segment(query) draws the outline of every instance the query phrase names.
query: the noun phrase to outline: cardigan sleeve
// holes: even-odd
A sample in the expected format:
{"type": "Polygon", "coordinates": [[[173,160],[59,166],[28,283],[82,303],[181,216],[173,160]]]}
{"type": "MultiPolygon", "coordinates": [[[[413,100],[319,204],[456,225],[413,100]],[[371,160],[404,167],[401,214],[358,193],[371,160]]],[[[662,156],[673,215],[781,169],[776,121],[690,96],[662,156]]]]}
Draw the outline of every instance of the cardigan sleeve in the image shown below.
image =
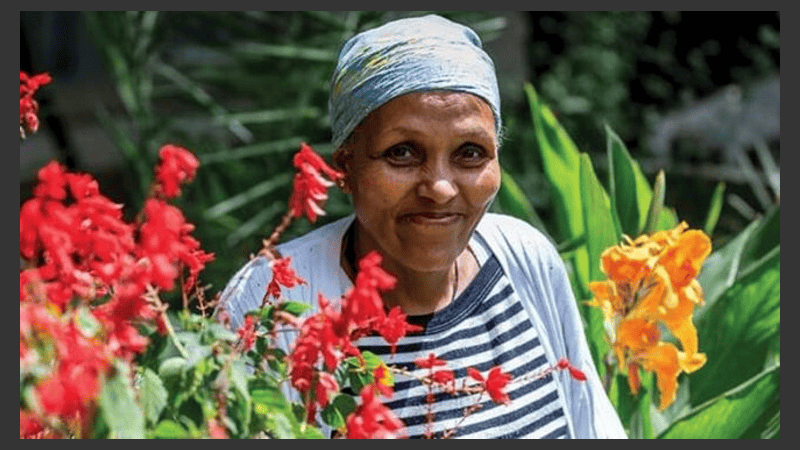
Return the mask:
{"type": "Polygon", "coordinates": [[[557,375],[561,381],[571,423],[577,438],[627,438],[626,434],[616,411],[603,388],[589,351],[582,320],[563,261],[553,245],[543,234],[524,221],[512,217],[489,213],[479,229],[501,262],[529,311],[533,320],[543,328],[546,344],[553,364],[559,357],[566,357],[587,375],[585,383],[572,380],[566,371],[559,371],[557,375]]]}

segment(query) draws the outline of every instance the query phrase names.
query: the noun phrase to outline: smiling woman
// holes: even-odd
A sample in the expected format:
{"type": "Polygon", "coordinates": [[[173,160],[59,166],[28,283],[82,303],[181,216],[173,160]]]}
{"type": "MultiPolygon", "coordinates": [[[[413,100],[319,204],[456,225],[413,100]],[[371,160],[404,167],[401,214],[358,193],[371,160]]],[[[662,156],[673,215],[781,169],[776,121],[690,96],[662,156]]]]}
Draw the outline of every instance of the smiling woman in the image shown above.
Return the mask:
{"type": "Polygon", "coordinates": [[[345,173],[345,190],[351,193],[356,216],[353,235],[356,258],[361,257],[374,249],[385,255],[384,266],[400,280],[399,287],[383,296],[387,306],[400,305],[407,314],[431,313],[444,307],[477,274],[478,264],[468,247],[470,237],[500,186],[500,172],[492,111],[486,102],[470,94],[453,92],[409,93],[390,101],[372,113],[356,128],[353,137],[337,150],[336,159],[345,173]]]}
{"type": "MultiPolygon", "coordinates": [[[[335,163],[344,175],[341,187],[352,196],[354,213],[277,247],[281,255],[291,257],[297,273],[306,283],[293,290],[293,298],[318,308],[317,297],[339,298],[353,289],[358,261],[375,251],[381,255],[384,269],[398,279],[393,289],[381,295],[385,311],[397,306],[419,330],[390,345],[381,335],[363,336],[356,345],[367,350],[412,375],[395,379],[394,394],[386,404],[405,425],[408,437],[507,438],[625,438],[624,430],[600,383],[587,347],[578,311],[563,263],[550,242],[530,225],[513,218],[486,212],[499,188],[500,101],[494,66],[473,30],[434,15],[395,21],[354,36],[342,48],[332,80],[330,101],[335,163]],[[509,379],[519,380],[509,390],[506,406],[482,397],[470,415],[464,411],[475,406],[473,399],[447,394],[433,398],[415,374],[426,369],[415,362],[434,355],[446,363],[455,383],[462,383],[473,373],[491,371],[504,387],[509,379]],[[557,364],[565,358],[587,373],[585,383],[573,383],[568,372],[536,375],[557,364]]],[[[271,278],[270,263],[256,257],[237,273],[222,294],[224,307],[238,328],[246,312],[259,308],[271,278]]],[[[286,332],[276,338],[287,351],[295,344],[286,332]]]]}

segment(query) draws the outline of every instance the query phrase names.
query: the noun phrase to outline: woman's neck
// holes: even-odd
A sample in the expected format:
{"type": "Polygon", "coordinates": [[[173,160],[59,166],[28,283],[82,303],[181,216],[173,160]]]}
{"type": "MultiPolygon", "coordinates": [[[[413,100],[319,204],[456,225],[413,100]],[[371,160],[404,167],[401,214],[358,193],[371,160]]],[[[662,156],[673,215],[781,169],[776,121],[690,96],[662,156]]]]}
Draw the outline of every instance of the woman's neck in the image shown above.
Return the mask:
{"type": "MultiPolygon", "coordinates": [[[[397,286],[390,291],[382,293],[382,298],[387,308],[400,306],[404,313],[410,315],[421,315],[433,313],[449,305],[460,291],[477,272],[478,264],[471,252],[465,249],[452,263],[442,270],[426,271],[413,270],[385,255],[381,265],[388,272],[397,278],[397,286]]],[[[357,261],[374,248],[361,234],[356,222],[352,232],[348,232],[344,243],[342,264],[349,277],[354,280],[357,269],[357,261]]]]}

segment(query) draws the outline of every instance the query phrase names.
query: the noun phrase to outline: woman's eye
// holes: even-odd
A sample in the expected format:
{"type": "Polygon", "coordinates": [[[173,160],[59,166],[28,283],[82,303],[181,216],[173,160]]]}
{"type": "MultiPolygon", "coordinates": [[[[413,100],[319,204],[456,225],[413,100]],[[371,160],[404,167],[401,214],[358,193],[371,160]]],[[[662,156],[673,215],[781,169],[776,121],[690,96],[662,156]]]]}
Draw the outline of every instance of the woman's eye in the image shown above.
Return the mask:
{"type": "Polygon", "coordinates": [[[391,162],[404,164],[413,163],[419,159],[415,150],[412,146],[406,144],[402,144],[390,148],[384,152],[383,156],[391,162]]]}
{"type": "Polygon", "coordinates": [[[479,165],[483,163],[487,158],[487,152],[481,147],[469,144],[461,147],[457,154],[457,161],[462,164],[470,166],[479,165]]]}

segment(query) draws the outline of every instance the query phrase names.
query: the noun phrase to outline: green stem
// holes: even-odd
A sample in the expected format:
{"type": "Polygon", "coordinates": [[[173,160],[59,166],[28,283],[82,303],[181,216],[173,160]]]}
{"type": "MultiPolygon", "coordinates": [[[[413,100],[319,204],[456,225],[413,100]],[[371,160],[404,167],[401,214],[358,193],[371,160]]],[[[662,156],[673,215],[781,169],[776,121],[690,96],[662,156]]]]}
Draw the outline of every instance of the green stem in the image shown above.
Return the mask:
{"type": "Polygon", "coordinates": [[[189,359],[189,353],[178,339],[174,329],[166,313],[165,309],[161,311],[163,321],[164,321],[168,334],[171,340],[183,358],[189,359]]]}
{"type": "Polygon", "coordinates": [[[654,437],[653,429],[650,414],[650,409],[653,399],[653,383],[652,374],[647,373],[642,381],[642,390],[639,402],[638,403],[638,411],[641,419],[642,427],[642,437],[645,439],[653,439],[654,437]]]}

